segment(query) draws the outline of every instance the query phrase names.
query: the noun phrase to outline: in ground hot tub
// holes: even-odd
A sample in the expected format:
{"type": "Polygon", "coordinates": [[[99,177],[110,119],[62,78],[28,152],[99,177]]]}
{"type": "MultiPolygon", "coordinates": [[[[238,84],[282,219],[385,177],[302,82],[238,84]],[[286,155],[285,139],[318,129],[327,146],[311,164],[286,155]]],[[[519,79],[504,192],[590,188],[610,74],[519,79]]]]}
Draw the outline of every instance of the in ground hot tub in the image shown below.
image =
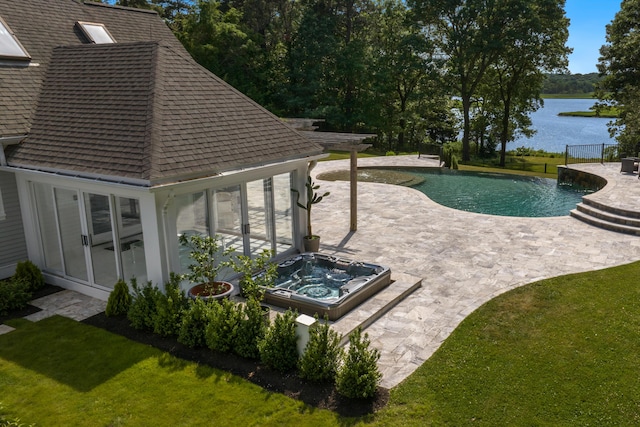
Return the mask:
{"type": "Polygon", "coordinates": [[[315,253],[305,253],[282,261],[278,266],[278,276],[275,287],[267,290],[265,296],[265,302],[281,307],[295,309],[302,313],[311,315],[318,314],[322,319],[326,314],[330,320],[336,320],[356,306],[391,283],[389,268],[362,262],[351,261],[346,259],[315,253]]]}

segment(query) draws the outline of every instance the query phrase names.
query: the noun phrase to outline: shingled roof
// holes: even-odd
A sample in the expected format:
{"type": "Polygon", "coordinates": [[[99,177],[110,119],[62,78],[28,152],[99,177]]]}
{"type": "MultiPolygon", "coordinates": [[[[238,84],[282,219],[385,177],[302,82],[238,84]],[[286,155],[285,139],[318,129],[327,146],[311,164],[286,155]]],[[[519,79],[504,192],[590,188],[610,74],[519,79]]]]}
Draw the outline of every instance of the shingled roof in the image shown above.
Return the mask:
{"type": "MultiPolygon", "coordinates": [[[[105,24],[118,43],[100,45],[73,43],[55,48],[41,67],[46,69],[44,83],[38,88],[39,100],[29,135],[21,144],[8,153],[8,162],[11,166],[43,169],[116,179],[136,180],[151,185],[213,175],[221,172],[321,154],[322,148],[306,139],[267,111],[197,64],[175,39],[127,43],[119,26],[112,29],[103,17],[81,18],[105,24]]],[[[35,60],[28,38],[23,39],[9,22],[23,44],[35,60]]],[[[113,9],[120,12],[138,16],[141,12],[113,9]]],[[[57,0],[57,3],[76,3],[71,0],[57,0]]],[[[91,6],[92,9],[107,10],[112,8],[91,6]]],[[[80,20],[68,17],[67,24],[80,20]]],[[[145,13],[162,23],[157,16],[145,13]]]]}

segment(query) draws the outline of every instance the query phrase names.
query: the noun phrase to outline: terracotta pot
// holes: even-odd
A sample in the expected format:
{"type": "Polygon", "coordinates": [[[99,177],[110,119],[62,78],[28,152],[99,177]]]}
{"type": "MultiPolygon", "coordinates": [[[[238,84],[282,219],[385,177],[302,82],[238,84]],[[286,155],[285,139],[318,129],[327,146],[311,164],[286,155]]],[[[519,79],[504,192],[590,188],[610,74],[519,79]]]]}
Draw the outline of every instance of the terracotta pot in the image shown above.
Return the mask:
{"type": "Polygon", "coordinates": [[[234,285],[228,282],[222,281],[199,284],[192,287],[188,291],[188,296],[193,299],[198,298],[206,300],[215,300],[229,297],[234,292],[234,285]]]}
{"type": "Polygon", "coordinates": [[[319,250],[320,240],[320,236],[314,235],[310,236],[305,236],[303,240],[304,248],[305,252],[318,252],[319,250]]]}

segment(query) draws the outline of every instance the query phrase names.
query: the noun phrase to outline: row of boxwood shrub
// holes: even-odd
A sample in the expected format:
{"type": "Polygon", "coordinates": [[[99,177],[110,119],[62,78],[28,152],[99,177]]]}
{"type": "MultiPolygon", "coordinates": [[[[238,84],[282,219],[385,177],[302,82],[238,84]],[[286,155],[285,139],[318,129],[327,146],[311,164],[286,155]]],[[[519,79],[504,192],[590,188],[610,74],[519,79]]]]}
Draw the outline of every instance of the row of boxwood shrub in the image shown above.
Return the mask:
{"type": "Polygon", "coordinates": [[[180,343],[192,348],[206,348],[223,353],[234,353],[242,357],[259,360],[267,366],[284,373],[297,369],[302,378],[315,382],[335,382],[338,393],[351,398],[369,398],[374,396],[381,377],[377,364],[380,354],[376,349],[370,349],[368,336],[359,329],[350,335],[348,351],[343,351],[339,345],[341,338],[326,322],[318,322],[316,327],[311,329],[308,343],[302,356],[298,355],[295,325],[296,313],[290,310],[282,314],[278,313],[272,323],[263,314],[259,301],[250,297],[243,305],[227,299],[207,302],[201,299],[188,299],[180,287],[180,276],[173,273],[163,292],[150,283],[141,286],[134,278],[131,282],[131,294],[124,280],[117,283],[109,298],[105,312],[107,316],[126,315],[134,328],[153,332],[163,336],[175,336],[180,343]]]}
{"type": "Polygon", "coordinates": [[[44,287],[44,278],[40,269],[30,261],[22,261],[17,264],[15,273],[11,278],[0,281],[0,315],[5,315],[14,310],[19,310],[25,307],[31,299],[34,292],[44,287]]]}

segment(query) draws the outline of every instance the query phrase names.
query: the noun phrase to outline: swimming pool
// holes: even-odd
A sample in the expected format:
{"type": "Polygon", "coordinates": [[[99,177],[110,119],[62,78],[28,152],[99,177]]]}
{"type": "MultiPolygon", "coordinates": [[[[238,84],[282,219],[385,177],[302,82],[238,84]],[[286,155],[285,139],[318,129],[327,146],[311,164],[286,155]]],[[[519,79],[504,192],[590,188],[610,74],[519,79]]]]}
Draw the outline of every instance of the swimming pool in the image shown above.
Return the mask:
{"type": "MultiPolygon", "coordinates": [[[[570,184],[559,184],[553,179],[505,174],[451,170],[439,168],[393,168],[392,170],[415,177],[417,181],[412,182],[410,186],[422,192],[434,201],[442,205],[456,209],[472,212],[504,216],[533,217],[542,217],[565,216],[581,202],[582,196],[597,191],[597,188],[579,188],[570,184]]],[[[391,170],[387,168],[362,168],[363,173],[376,175],[376,170],[391,170]]]]}

